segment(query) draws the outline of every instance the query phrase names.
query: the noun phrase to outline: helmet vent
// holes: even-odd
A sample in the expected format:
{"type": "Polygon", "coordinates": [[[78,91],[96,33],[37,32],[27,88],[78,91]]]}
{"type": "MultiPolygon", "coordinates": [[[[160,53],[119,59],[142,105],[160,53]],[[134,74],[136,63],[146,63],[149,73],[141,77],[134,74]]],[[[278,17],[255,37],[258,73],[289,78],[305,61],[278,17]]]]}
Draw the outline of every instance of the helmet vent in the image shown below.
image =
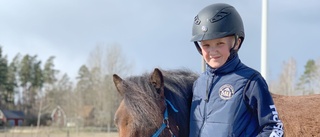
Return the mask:
{"type": "Polygon", "coordinates": [[[214,17],[210,19],[210,22],[213,23],[218,21],[224,18],[230,14],[230,12],[223,11],[219,11],[214,17]]]}
{"type": "Polygon", "coordinates": [[[198,16],[199,15],[195,16],[194,20],[194,24],[199,25],[201,22],[198,17],[198,16]]]}

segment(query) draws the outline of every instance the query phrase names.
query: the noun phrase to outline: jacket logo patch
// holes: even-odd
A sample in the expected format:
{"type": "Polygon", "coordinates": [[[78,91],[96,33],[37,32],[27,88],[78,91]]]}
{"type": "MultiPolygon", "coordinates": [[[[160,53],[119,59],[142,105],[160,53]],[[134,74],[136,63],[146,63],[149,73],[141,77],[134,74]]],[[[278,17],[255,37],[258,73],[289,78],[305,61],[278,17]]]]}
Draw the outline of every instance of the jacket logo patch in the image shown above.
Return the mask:
{"type": "Polygon", "coordinates": [[[231,98],[234,94],[234,90],[233,86],[230,85],[230,84],[226,84],[222,86],[221,86],[219,90],[220,99],[221,98],[225,100],[227,100],[231,98]]]}

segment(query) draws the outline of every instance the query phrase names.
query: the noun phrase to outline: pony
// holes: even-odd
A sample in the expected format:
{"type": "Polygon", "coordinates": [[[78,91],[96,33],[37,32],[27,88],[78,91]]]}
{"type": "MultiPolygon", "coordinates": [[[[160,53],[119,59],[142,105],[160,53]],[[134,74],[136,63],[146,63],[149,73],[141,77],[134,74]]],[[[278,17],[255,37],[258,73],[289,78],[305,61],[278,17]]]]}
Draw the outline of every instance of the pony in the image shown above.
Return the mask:
{"type": "Polygon", "coordinates": [[[163,137],[172,136],[178,137],[180,136],[184,137],[189,136],[189,120],[192,97],[193,82],[198,78],[198,74],[186,69],[166,70],[161,70],[156,67],[152,73],[145,73],[139,76],[132,76],[125,79],[120,78],[117,74],[113,74],[113,80],[117,90],[122,97],[123,98],[118,108],[115,113],[114,122],[118,130],[120,137],[145,137],[152,136],[154,137],[159,136],[163,137]]]}

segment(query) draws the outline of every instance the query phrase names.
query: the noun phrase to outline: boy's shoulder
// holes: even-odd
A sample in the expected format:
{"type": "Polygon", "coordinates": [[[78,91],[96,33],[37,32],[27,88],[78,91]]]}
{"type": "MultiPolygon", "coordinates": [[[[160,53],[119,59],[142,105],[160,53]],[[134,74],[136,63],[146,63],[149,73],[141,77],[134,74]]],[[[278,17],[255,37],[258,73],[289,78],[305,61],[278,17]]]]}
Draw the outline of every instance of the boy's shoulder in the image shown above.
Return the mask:
{"type": "Polygon", "coordinates": [[[236,68],[234,73],[238,74],[236,75],[241,75],[243,77],[248,79],[252,77],[253,75],[257,76],[261,75],[260,72],[253,68],[246,65],[242,63],[241,63],[237,69],[236,68]]]}

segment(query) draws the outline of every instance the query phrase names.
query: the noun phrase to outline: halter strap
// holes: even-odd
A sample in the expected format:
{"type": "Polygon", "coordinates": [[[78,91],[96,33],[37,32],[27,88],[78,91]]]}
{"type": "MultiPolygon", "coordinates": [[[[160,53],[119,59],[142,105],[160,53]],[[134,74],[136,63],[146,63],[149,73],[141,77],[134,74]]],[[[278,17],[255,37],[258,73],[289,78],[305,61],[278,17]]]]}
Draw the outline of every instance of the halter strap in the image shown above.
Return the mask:
{"type": "Polygon", "coordinates": [[[166,108],[164,113],[164,117],[161,127],[154,133],[152,137],[158,137],[165,128],[168,128],[170,133],[171,133],[171,136],[174,137],[176,136],[172,133],[172,132],[169,126],[168,111],[167,103],[168,105],[169,103],[169,105],[172,109],[173,111],[177,113],[178,111],[169,100],[165,99],[165,104],[166,108]]]}

